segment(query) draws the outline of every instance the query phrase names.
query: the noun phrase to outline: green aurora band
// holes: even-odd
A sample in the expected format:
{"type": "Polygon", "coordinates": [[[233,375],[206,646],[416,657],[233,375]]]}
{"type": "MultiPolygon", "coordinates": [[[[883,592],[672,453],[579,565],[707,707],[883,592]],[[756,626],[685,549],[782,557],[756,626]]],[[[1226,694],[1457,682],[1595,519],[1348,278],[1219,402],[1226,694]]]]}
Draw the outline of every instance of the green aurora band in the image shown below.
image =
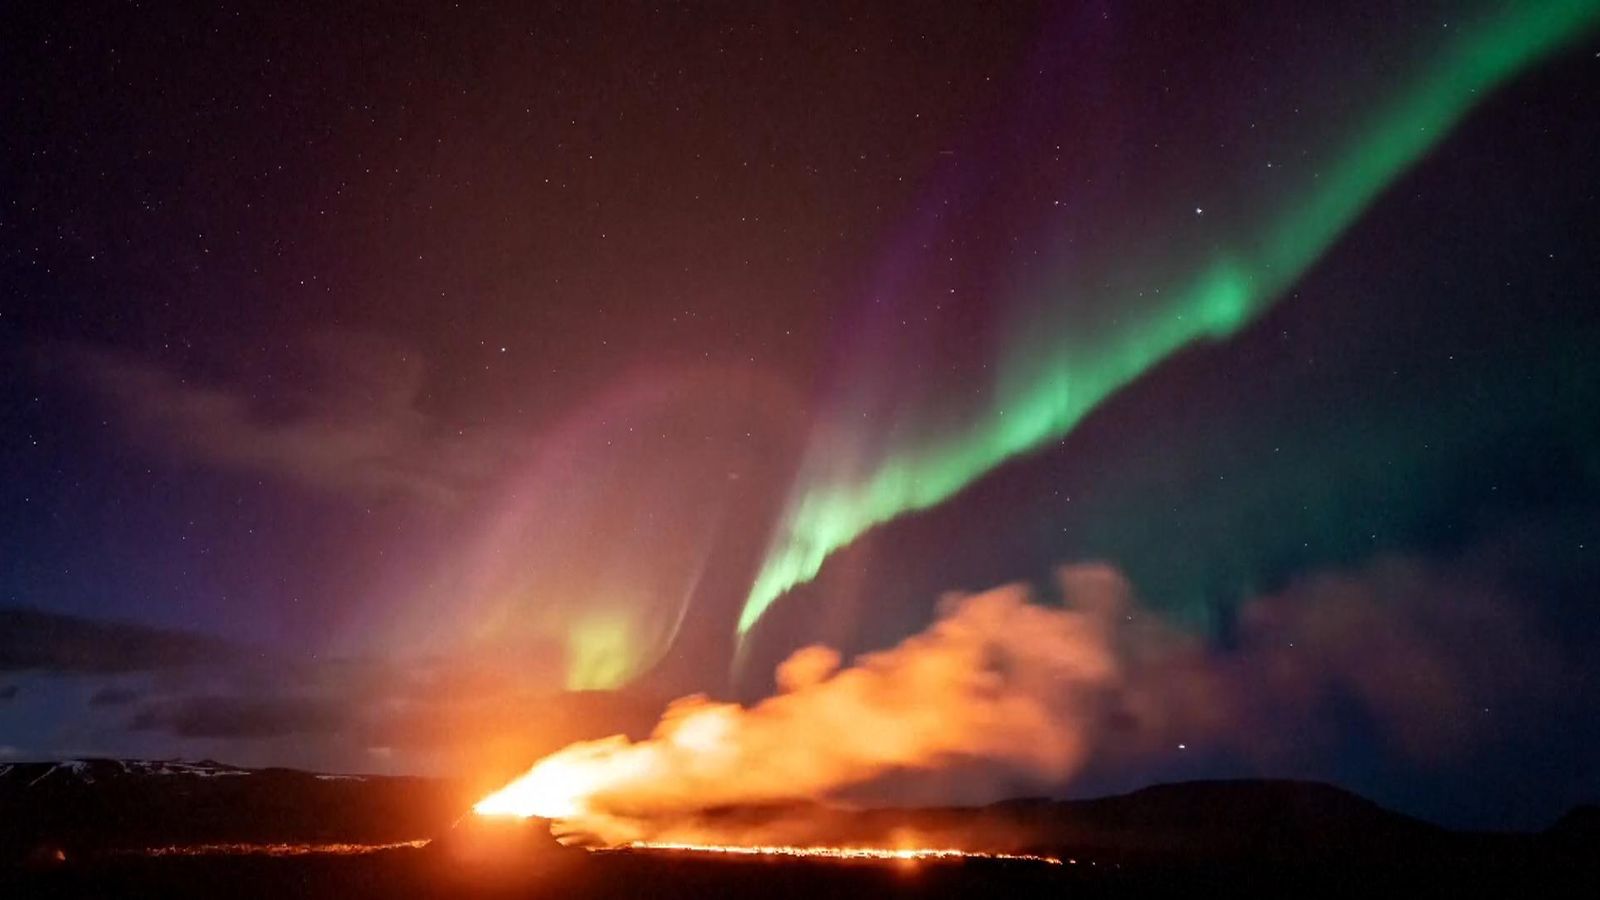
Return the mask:
{"type": "Polygon", "coordinates": [[[1004,360],[988,406],[956,433],[895,449],[867,472],[841,472],[826,460],[808,459],[738,620],[736,669],[744,657],[746,636],[780,595],[815,577],[827,557],[879,523],[941,503],[1008,460],[1063,437],[1100,403],[1182,348],[1202,339],[1227,339],[1261,315],[1326,252],[1388,186],[1430,151],[1487,93],[1585,33],[1600,17],[1600,0],[1547,0],[1513,4],[1464,28],[1451,28],[1453,38],[1405,89],[1383,103],[1318,168],[1274,214],[1271,210],[1231,243],[1231,252],[1216,255],[1154,293],[1165,300],[1158,310],[1132,313],[1068,338],[1054,327],[1032,328],[1046,343],[1024,341],[1004,360]]]}

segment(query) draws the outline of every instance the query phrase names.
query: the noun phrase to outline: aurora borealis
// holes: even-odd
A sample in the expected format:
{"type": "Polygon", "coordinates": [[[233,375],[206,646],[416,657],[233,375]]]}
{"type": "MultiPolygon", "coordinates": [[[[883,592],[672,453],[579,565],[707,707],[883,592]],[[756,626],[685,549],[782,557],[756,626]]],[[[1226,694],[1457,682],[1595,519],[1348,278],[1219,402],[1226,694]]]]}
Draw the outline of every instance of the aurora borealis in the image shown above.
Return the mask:
{"type": "MultiPolygon", "coordinates": [[[[0,393],[0,761],[62,755],[213,757],[231,763],[509,776],[569,741],[646,733],[671,697],[753,705],[779,691],[778,662],[817,642],[851,660],[922,635],[957,595],[996,593],[1053,608],[1078,602],[1061,584],[1094,574],[1117,606],[1112,699],[1081,712],[1087,741],[1070,777],[1029,790],[1080,795],[1168,780],[1266,774],[1332,780],[1407,811],[1474,825],[1542,825],[1565,805],[1598,797],[1594,585],[1600,582],[1600,165],[1600,0],[1372,0],[1325,4],[1116,2],[707,4],[340,4],[326,11],[92,4],[0,12],[0,393]]],[[[935,806],[980,780],[971,770],[946,782],[888,781],[935,806]]]]}
{"type": "MultiPolygon", "coordinates": [[[[808,458],[773,545],[737,621],[741,636],[755,625],[770,604],[791,587],[814,576],[828,555],[874,525],[941,502],[997,466],[1067,432],[1105,398],[1183,346],[1200,339],[1225,339],[1253,319],[1299,277],[1390,183],[1447,134],[1482,95],[1595,24],[1600,4],[1578,0],[1500,11],[1459,26],[1394,94],[1355,104],[1366,111],[1352,136],[1326,149],[1300,147],[1297,184],[1221,236],[1205,236],[1216,248],[1195,272],[1152,278],[1150,273],[1112,270],[1100,285],[1086,280],[1047,287],[1070,311],[1078,294],[1119,291],[1116,320],[1081,323],[1069,312],[1039,326],[1023,325],[997,362],[995,384],[986,407],[958,431],[904,446],[890,444],[876,461],[845,456],[842,469],[831,444],[808,458]],[[1152,306],[1141,301],[1147,295],[1161,298],[1152,306]]],[[[1150,235],[1153,241],[1168,241],[1179,228],[1150,235]]],[[[915,417],[915,409],[895,413],[915,417]]]]}

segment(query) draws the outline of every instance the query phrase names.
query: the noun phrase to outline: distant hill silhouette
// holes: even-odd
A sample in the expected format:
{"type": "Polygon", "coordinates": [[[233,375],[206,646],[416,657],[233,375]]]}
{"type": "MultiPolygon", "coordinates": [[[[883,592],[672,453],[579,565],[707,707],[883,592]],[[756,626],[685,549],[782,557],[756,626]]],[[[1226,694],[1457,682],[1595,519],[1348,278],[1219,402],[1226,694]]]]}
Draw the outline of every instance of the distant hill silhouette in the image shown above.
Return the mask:
{"type": "Polygon", "coordinates": [[[1583,845],[1600,851],[1600,805],[1586,804],[1574,808],[1559,819],[1545,834],[1549,837],[1563,843],[1583,845]]]}
{"type": "MultiPolygon", "coordinates": [[[[673,821],[672,825],[745,842],[886,845],[912,839],[924,846],[957,846],[973,850],[1044,853],[1110,866],[1397,864],[1450,866],[1499,859],[1600,860],[1600,807],[1580,806],[1543,834],[1484,834],[1456,832],[1394,812],[1340,788],[1318,782],[1239,780],[1163,784],[1117,796],[1088,800],[1015,799],[979,807],[851,810],[804,803],[716,808],[673,821]]],[[[385,843],[441,838],[439,846],[471,851],[475,830],[453,828],[469,807],[458,786],[446,780],[410,777],[328,775],[284,769],[244,769],[212,762],[88,760],[0,765],[0,861],[16,862],[60,855],[69,860],[153,847],[221,843],[385,843]]],[[[526,833],[494,834],[501,847],[532,846],[526,833]]]]}
{"type": "Polygon", "coordinates": [[[1394,812],[1347,791],[1324,783],[1281,780],[1196,781],[1158,785],[1123,795],[1084,801],[1016,800],[995,805],[1007,818],[1031,822],[1057,845],[1087,847],[1121,857],[1240,858],[1302,861],[1341,857],[1386,858],[1444,847],[1454,834],[1441,827],[1394,812]]]}
{"type": "Polygon", "coordinates": [[[454,787],[444,780],[405,777],[328,775],[276,768],[247,769],[211,762],[83,759],[58,762],[0,764],[0,860],[27,858],[46,848],[63,850],[66,855],[185,844],[245,842],[392,842],[426,837],[442,831],[462,810],[454,787]]]}

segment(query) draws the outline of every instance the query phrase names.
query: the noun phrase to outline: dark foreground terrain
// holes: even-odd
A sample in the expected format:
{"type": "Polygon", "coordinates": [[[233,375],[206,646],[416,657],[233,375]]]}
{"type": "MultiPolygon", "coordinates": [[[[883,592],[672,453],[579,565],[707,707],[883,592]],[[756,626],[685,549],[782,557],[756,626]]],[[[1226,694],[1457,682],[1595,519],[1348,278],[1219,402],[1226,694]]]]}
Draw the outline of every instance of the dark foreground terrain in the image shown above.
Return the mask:
{"type": "Polygon", "coordinates": [[[1600,896],[1600,811],[1585,806],[1539,834],[1458,833],[1399,815],[1332,786],[1292,782],[1248,781],[1166,785],[1094,801],[1012,801],[974,809],[844,811],[804,806],[709,811],[695,827],[793,837],[831,835],[839,843],[866,843],[908,827],[941,845],[1055,856],[1062,864],[977,859],[908,862],[719,858],[660,851],[589,852],[555,845],[545,827],[483,832],[476,817],[461,818],[457,787],[425,779],[343,778],[280,770],[244,770],[218,765],[101,760],[0,766],[0,897],[654,897],[1119,896],[1357,896],[1483,894],[1600,896]]]}
{"type": "Polygon", "coordinates": [[[13,870],[0,876],[0,896],[15,897],[575,897],[756,897],[764,899],[825,897],[1048,896],[1506,896],[1595,895],[1595,863],[1534,858],[1480,861],[1453,866],[1380,864],[1254,865],[1149,865],[1126,868],[1094,868],[986,861],[917,864],[808,861],[732,861],[638,853],[592,855],[537,872],[457,871],[427,850],[391,850],[364,856],[276,858],[236,857],[130,858],[65,866],[54,870],[13,870]]]}

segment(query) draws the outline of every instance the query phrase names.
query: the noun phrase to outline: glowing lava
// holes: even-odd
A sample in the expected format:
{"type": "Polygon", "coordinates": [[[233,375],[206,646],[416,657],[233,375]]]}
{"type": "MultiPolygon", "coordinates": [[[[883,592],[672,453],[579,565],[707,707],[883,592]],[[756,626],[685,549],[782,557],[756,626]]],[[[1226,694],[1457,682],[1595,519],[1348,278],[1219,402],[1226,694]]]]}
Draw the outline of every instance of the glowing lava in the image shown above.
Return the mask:
{"type": "MultiPolygon", "coordinates": [[[[580,818],[595,814],[588,801],[590,791],[603,785],[617,774],[605,764],[619,758],[632,762],[637,774],[646,774],[652,755],[632,753],[617,754],[610,741],[600,741],[597,746],[578,745],[541,761],[527,774],[475,804],[474,811],[480,815],[553,818],[580,818]]],[[[892,848],[833,846],[759,845],[640,841],[628,841],[605,847],[586,848],[594,852],[644,851],[701,854],[734,857],[769,857],[892,862],[947,861],[971,859],[1032,862],[1061,866],[1062,859],[1041,855],[970,851],[953,848],[910,847],[892,848]]]]}
{"type": "Polygon", "coordinates": [[[630,776],[646,776],[655,759],[649,752],[630,752],[625,738],[615,737],[571,746],[538,762],[529,772],[475,804],[474,811],[482,815],[501,815],[525,818],[571,819],[592,814],[588,800],[597,792],[619,781],[630,780],[630,776]]]}
{"type": "Polygon", "coordinates": [[[262,856],[277,857],[323,855],[330,856],[344,856],[365,855],[399,849],[421,849],[431,842],[426,839],[370,844],[364,843],[214,843],[152,847],[137,852],[141,855],[156,857],[177,856],[262,856]]]}
{"type": "MultiPolygon", "coordinates": [[[[529,773],[473,806],[478,815],[553,818],[581,818],[595,814],[588,802],[590,792],[616,775],[604,763],[619,758],[610,743],[602,741],[600,747],[577,746],[542,760],[529,773]],[[590,751],[572,759],[573,749],[590,751]]],[[[1062,865],[1062,859],[1042,855],[973,851],[939,847],[881,848],[877,847],[732,844],[642,841],[635,840],[604,847],[586,848],[595,853],[636,851],[683,853],[733,857],[776,857],[854,861],[900,862],[978,860],[1017,861],[1062,865]]],[[[619,757],[632,762],[638,775],[649,770],[650,754],[624,753],[619,757]]]]}
{"type": "Polygon", "coordinates": [[[850,847],[760,845],[752,846],[638,841],[612,848],[601,848],[598,852],[638,850],[738,856],[780,857],[876,861],[909,861],[973,859],[1034,862],[1061,866],[1062,859],[1040,855],[977,852],[948,848],[919,848],[899,849],[850,847]]]}

